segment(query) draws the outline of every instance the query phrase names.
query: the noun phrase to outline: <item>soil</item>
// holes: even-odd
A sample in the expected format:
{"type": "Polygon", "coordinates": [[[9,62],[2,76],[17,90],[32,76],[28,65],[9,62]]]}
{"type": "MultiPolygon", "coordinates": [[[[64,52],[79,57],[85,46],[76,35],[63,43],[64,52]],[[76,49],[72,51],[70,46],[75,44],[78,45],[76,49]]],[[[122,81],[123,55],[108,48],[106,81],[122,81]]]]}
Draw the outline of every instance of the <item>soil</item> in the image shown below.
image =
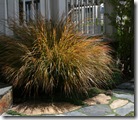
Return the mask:
{"type": "Polygon", "coordinates": [[[49,114],[59,114],[75,110],[80,108],[81,106],[74,105],[69,103],[64,102],[58,103],[59,102],[55,103],[46,103],[42,102],[44,103],[40,102],[27,102],[17,105],[13,106],[11,110],[16,111],[19,113],[29,115],[34,115],[49,114]]]}

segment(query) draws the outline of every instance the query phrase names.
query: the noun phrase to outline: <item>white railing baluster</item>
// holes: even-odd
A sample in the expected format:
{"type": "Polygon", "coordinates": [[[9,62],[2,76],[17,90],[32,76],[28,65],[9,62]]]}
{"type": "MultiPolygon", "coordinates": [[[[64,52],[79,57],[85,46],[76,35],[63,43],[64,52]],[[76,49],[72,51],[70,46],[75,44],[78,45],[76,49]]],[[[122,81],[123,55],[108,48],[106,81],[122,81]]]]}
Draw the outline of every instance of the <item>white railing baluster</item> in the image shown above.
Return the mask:
{"type": "MultiPolygon", "coordinates": [[[[103,24],[102,22],[103,26],[103,33],[105,33],[105,15],[104,17],[105,9],[104,12],[102,15],[103,19],[103,24]]],[[[105,8],[105,4],[103,2],[104,10],[105,8]]]]}
{"type": "Polygon", "coordinates": [[[87,26],[86,28],[86,32],[88,35],[89,31],[89,21],[88,8],[88,0],[86,2],[86,23],[87,21],[86,26],[87,26]]]}
{"type": "Polygon", "coordinates": [[[35,16],[34,7],[34,0],[31,0],[31,9],[32,13],[30,14],[32,14],[31,19],[34,20],[34,14],[35,16]]]}
{"type": "Polygon", "coordinates": [[[101,17],[100,10],[100,4],[98,4],[98,34],[102,33],[101,32],[101,18],[100,15],[101,17]]]}
{"type": "Polygon", "coordinates": [[[86,2],[84,2],[84,33],[86,33],[86,12],[85,14],[86,10],[86,2]]]}
{"type": "Polygon", "coordinates": [[[83,34],[83,0],[81,0],[81,31],[83,34]]]}
{"type": "Polygon", "coordinates": [[[17,9],[17,5],[16,2],[18,1],[14,0],[14,19],[17,19],[17,14],[16,13],[17,9]]]}
{"type": "Polygon", "coordinates": [[[78,28],[79,32],[80,30],[81,25],[80,27],[81,24],[80,13],[81,13],[80,10],[80,1],[78,1],[78,28]]]}
{"type": "Polygon", "coordinates": [[[68,8],[69,10],[68,5],[68,0],[65,1],[66,6],[65,4],[66,10],[66,20],[68,17],[68,10],[69,12],[68,8]]]}
{"type": "Polygon", "coordinates": [[[26,21],[29,22],[29,5],[27,3],[26,8],[26,21]]]}
{"type": "Polygon", "coordinates": [[[75,0],[73,0],[73,20],[75,23],[75,0]]]}
{"type": "Polygon", "coordinates": [[[77,27],[76,25],[77,29],[78,32],[79,28],[79,16],[78,18],[79,15],[79,11],[78,13],[79,9],[78,4],[78,0],[76,0],[76,23],[77,27]]]}
{"type": "MultiPolygon", "coordinates": [[[[70,7],[68,11],[69,12],[72,12],[72,0],[70,0],[70,7]]],[[[72,13],[70,13],[69,16],[69,17],[72,21],[72,13]]],[[[67,12],[67,14],[68,14],[68,13],[67,12]]]]}
{"type": "Polygon", "coordinates": [[[88,32],[90,35],[90,31],[91,21],[91,15],[90,17],[91,13],[90,15],[91,9],[90,2],[88,2],[88,19],[89,21],[88,32]]]}
{"type": "Polygon", "coordinates": [[[94,5],[93,14],[93,21],[94,25],[93,23],[94,26],[93,31],[94,29],[94,34],[96,34],[96,29],[95,31],[96,23],[96,6],[94,1],[94,5]]]}
{"type": "Polygon", "coordinates": [[[25,6],[26,0],[23,0],[23,20],[24,24],[26,20],[26,7],[25,6]]]}
{"type": "Polygon", "coordinates": [[[92,32],[94,32],[93,27],[93,0],[91,0],[91,34],[95,34],[92,32]]]}
{"type": "MultiPolygon", "coordinates": [[[[75,15],[75,23],[77,24],[78,21],[78,18],[77,18],[77,0],[75,0],[74,6],[75,6],[74,16],[75,15]]],[[[78,27],[76,26],[76,27],[78,27]]],[[[78,28],[77,29],[78,29],[78,28]]]]}
{"type": "Polygon", "coordinates": [[[93,4],[93,0],[91,1],[91,5],[92,7],[91,10],[92,10],[91,13],[91,23],[92,21],[91,29],[91,33],[94,34],[94,32],[93,27],[94,29],[93,25],[94,27],[93,16],[93,11],[94,5],[93,4]]]}
{"type": "Polygon", "coordinates": [[[95,24],[94,21],[95,23],[94,19],[95,9],[94,10],[95,5],[94,4],[94,0],[93,1],[93,2],[92,14],[93,26],[93,35],[95,33],[94,30],[95,32],[94,27],[95,29],[94,24],[95,24]]]}

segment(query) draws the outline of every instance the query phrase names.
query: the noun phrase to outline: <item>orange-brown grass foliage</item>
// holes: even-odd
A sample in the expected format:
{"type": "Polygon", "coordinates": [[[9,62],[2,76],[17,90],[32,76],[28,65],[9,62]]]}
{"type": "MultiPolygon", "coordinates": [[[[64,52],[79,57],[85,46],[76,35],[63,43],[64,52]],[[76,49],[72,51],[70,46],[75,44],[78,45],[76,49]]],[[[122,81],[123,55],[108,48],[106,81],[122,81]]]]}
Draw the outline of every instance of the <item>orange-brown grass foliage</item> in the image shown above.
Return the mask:
{"type": "Polygon", "coordinates": [[[33,90],[33,94],[38,94],[40,89],[47,93],[51,93],[57,90],[67,95],[83,93],[87,94],[89,89],[94,86],[98,87],[106,85],[111,76],[112,72],[112,59],[110,55],[111,50],[109,46],[102,42],[98,42],[96,37],[90,38],[86,37],[75,29],[75,25],[69,20],[67,21],[61,20],[56,23],[50,20],[45,20],[41,18],[38,19],[25,24],[20,25],[12,21],[9,27],[13,32],[15,36],[0,36],[0,64],[2,67],[3,74],[6,76],[7,81],[13,85],[13,87],[18,88],[23,87],[25,92],[29,93],[33,90]]]}

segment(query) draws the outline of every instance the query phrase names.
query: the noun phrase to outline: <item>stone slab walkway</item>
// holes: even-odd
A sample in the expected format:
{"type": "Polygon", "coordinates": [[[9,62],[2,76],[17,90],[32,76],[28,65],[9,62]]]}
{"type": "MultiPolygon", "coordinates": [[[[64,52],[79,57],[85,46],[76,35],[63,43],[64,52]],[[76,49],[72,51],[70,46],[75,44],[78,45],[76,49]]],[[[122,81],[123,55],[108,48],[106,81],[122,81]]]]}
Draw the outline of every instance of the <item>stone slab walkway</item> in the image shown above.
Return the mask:
{"type": "MultiPolygon", "coordinates": [[[[115,97],[115,101],[114,99],[110,104],[98,104],[82,108],[81,108],[78,110],[62,114],[56,115],[57,116],[125,116],[132,112],[134,112],[134,93],[133,95],[130,90],[130,93],[123,91],[123,93],[121,94],[114,92],[112,97],[115,97]],[[111,107],[112,104],[113,106],[113,103],[116,107],[115,108],[111,107]],[[118,102],[113,102],[116,101],[118,102]]],[[[46,116],[45,114],[44,116],[46,116]]]]}
{"type": "MultiPolygon", "coordinates": [[[[82,107],[76,110],[69,112],[68,112],[61,114],[57,114],[51,115],[47,114],[43,114],[40,116],[133,116],[134,114],[134,83],[135,82],[131,81],[128,83],[124,83],[121,85],[116,89],[111,92],[113,92],[113,96],[112,94],[110,102],[103,104],[96,104],[89,106],[82,107]],[[128,87],[124,87],[125,84],[128,87]],[[130,113],[133,113],[133,115],[130,115],[130,113]]],[[[3,116],[11,116],[10,114],[4,113],[3,116]]]]}

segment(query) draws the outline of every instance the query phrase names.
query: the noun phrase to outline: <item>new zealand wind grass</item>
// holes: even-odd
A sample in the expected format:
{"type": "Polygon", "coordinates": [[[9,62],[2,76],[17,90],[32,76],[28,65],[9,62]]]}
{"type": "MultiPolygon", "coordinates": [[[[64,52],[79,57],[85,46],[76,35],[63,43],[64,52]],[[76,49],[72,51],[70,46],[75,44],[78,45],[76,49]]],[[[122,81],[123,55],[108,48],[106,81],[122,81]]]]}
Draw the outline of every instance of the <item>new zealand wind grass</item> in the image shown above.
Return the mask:
{"type": "Polygon", "coordinates": [[[13,32],[15,36],[1,36],[0,41],[0,65],[2,65],[2,69],[3,73],[6,77],[7,81],[12,84],[16,88],[22,87],[26,93],[31,93],[32,90],[34,94],[38,94],[40,89],[47,93],[53,93],[57,91],[69,96],[75,94],[83,93],[87,94],[89,89],[94,86],[98,87],[103,86],[107,84],[107,80],[110,79],[112,72],[112,59],[110,54],[111,50],[109,46],[102,42],[98,42],[96,37],[90,38],[86,37],[75,29],[75,25],[69,20],[67,21],[61,20],[56,23],[50,20],[45,20],[41,17],[34,21],[24,24],[20,25],[12,21],[9,27],[13,32]]]}

